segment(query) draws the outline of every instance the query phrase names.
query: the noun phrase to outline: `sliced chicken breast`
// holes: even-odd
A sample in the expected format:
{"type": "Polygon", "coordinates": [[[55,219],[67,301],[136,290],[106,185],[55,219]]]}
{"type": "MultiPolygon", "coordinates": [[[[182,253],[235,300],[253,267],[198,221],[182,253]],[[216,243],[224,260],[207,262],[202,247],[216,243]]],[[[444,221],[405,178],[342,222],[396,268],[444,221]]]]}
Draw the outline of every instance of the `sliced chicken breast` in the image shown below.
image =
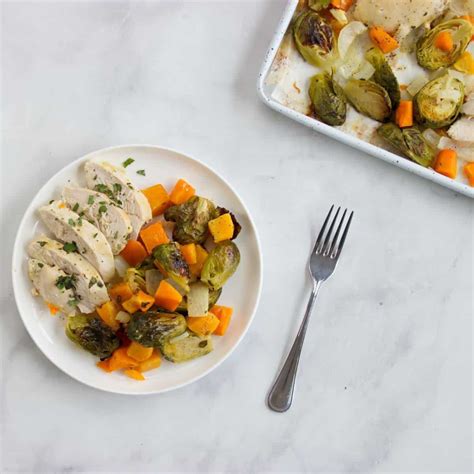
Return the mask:
{"type": "Polygon", "coordinates": [[[472,144],[474,143],[474,118],[462,117],[455,122],[448,130],[447,132],[450,138],[457,141],[464,142],[472,144]]]}
{"type": "Polygon", "coordinates": [[[79,254],[74,252],[67,252],[63,249],[64,244],[40,234],[28,245],[28,253],[31,258],[36,259],[50,266],[55,266],[66,274],[75,277],[75,294],[78,300],[78,307],[81,312],[86,313],[90,313],[94,311],[96,307],[101,305],[109,300],[107,290],[101,277],[95,268],[79,254]]]}
{"type": "Polygon", "coordinates": [[[461,110],[463,114],[467,115],[471,117],[474,117],[474,92],[471,92],[468,96],[467,94],[465,101],[461,110]]]}
{"type": "Polygon", "coordinates": [[[144,194],[135,187],[123,170],[105,162],[101,163],[90,161],[85,164],[85,171],[87,186],[91,189],[105,193],[110,198],[120,206],[129,215],[133,229],[130,239],[136,239],[142,226],[152,218],[152,214],[150,206],[144,194]]]}
{"type": "Polygon", "coordinates": [[[57,308],[67,314],[75,313],[78,300],[75,295],[74,289],[75,285],[75,276],[69,276],[56,266],[51,266],[37,259],[31,258],[28,262],[28,270],[29,276],[34,286],[45,302],[53,305],[57,308]]]}
{"type": "Polygon", "coordinates": [[[105,237],[99,229],[78,214],[68,209],[62,201],[56,201],[39,209],[39,213],[43,221],[56,238],[64,242],[75,243],[80,254],[90,262],[95,267],[102,277],[104,281],[108,282],[114,277],[115,271],[114,260],[112,250],[105,237]]]}
{"type": "Polygon", "coordinates": [[[395,3],[394,0],[358,0],[354,10],[354,18],[370,26],[377,26],[381,27],[386,31],[400,39],[406,36],[411,30],[431,21],[442,13],[447,6],[449,0],[399,0],[395,3]]]}
{"type": "Polygon", "coordinates": [[[90,189],[66,186],[62,192],[63,199],[74,212],[82,213],[87,220],[98,228],[105,236],[111,248],[114,255],[118,255],[122,251],[126,244],[133,229],[128,214],[104,194],[90,189]]]}

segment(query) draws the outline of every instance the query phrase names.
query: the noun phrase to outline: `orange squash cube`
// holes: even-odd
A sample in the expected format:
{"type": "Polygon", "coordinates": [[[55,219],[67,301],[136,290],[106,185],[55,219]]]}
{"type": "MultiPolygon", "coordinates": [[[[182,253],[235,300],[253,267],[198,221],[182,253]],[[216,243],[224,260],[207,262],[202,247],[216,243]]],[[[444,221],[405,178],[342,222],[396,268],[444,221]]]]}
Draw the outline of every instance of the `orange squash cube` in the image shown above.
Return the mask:
{"type": "Polygon", "coordinates": [[[120,310],[117,304],[113,301],[108,301],[95,309],[97,313],[106,325],[107,324],[113,331],[117,331],[119,329],[120,325],[118,321],[115,318],[120,310]]]}
{"type": "Polygon", "coordinates": [[[170,198],[165,188],[161,184],[157,184],[143,190],[142,191],[148,201],[152,210],[152,215],[155,217],[159,215],[163,214],[170,204],[170,198]]]}
{"type": "Polygon", "coordinates": [[[233,313],[233,308],[224,306],[214,305],[209,311],[214,314],[219,320],[219,324],[214,333],[216,335],[223,336],[226,332],[230,323],[231,318],[233,313]]]}
{"type": "Polygon", "coordinates": [[[139,362],[146,360],[152,355],[153,351],[153,347],[146,347],[142,345],[135,341],[132,341],[130,345],[127,349],[127,355],[139,362]]]}
{"type": "Polygon", "coordinates": [[[164,244],[169,242],[169,239],[163,227],[162,222],[156,222],[141,230],[139,235],[141,239],[144,244],[148,254],[151,254],[152,250],[158,245],[164,244]]]}
{"type": "Polygon", "coordinates": [[[128,377],[139,381],[143,381],[146,379],[145,378],[141,373],[140,371],[133,369],[126,369],[125,371],[124,369],[124,374],[128,377]]]}
{"type": "Polygon", "coordinates": [[[145,312],[152,306],[154,302],[154,298],[141,290],[140,290],[135,294],[128,300],[122,303],[123,308],[129,313],[132,314],[139,310],[145,312]]]}
{"type": "Polygon", "coordinates": [[[196,244],[192,243],[191,244],[181,245],[180,247],[181,253],[182,253],[185,260],[188,264],[189,265],[195,264],[197,261],[197,257],[196,244]]]}
{"type": "Polygon", "coordinates": [[[147,253],[143,245],[139,241],[133,240],[129,240],[126,245],[124,249],[122,250],[120,254],[130,266],[136,266],[142,262],[147,256],[147,253]]]}
{"type": "Polygon", "coordinates": [[[182,300],[182,295],[169,283],[165,280],[162,280],[159,285],[156,291],[154,300],[156,305],[169,311],[175,311],[177,307],[178,307],[182,300]]]}
{"type": "Polygon", "coordinates": [[[152,354],[147,360],[140,362],[138,369],[141,372],[143,372],[151,370],[160,367],[161,363],[161,358],[159,354],[155,349],[152,354]]]}
{"type": "Polygon", "coordinates": [[[170,195],[170,201],[176,205],[181,204],[185,202],[191,198],[195,193],[195,189],[188,183],[184,179],[179,179],[172,191],[170,195]]]}
{"type": "Polygon", "coordinates": [[[123,369],[134,368],[138,366],[138,362],[132,358],[127,355],[127,348],[123,347],[120,347],[113,352],[112,356],[109,360],[109,368],[111,372],[116,370],[123,369]]]}

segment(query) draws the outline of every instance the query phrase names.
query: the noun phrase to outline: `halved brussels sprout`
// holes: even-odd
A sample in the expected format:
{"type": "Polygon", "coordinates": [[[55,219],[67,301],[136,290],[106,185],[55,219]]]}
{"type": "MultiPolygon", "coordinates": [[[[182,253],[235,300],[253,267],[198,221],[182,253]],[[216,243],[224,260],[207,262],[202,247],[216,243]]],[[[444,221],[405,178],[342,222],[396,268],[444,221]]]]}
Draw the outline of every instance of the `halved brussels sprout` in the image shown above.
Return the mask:
{"type": "Polygon", "coordinates": [[[160,349],[165,359],[177,363],[182,362],[206,355],[213,350],[212,339],[210,336],[200,336],[194,333],[188,332],[186,338],[185,335],[174,339],[170,339],[163,344],[160,349]]]}
{"type": "Polygon", "coordinates": [[[318,11],[324,9],[328,7],[331,1],[332,0],[308,0],[308,7],[314,11],[318,11]]]}
{"type": "Polygon", "coordinates": [[[325,123],[331,125],[341,125],[345,122],[347,105],[346,99],[342,89],[332,78],[328,73],[321,73],[314,76],[310,79],[309,94],[316,114],[319,119],[325,123]]]}
{"type": "Polygon", "coordinates": [[[110,357],[113,351],[119,347],[120,341],[111,328],[104,323],[99,317],[92,315],[85,315],[82,314],[74,316],[68,316],[65,331],[68,338],[72,341],[80,346],[85,350],[102,359],[110,357]]]}
{"type": "Polygon", "coordinates": [[[204,264],[201,274],[201,281],[207,284],[211,290],[217,290],[223,287],[225,283],[235,272],[240,262],[240,253],[238,248],[232,241],[226,241],[218,244],[212,249],[204,264]]]}
{"type": "Polygon", "coordinates": [[[167,221],[171,221],[176,223],[173,232],[173,239],[181,244],[186,244],[193,243],[202,244],[206,239],[208,235],[208,222],[219,215],[214,204],[208,199],[197,196],[194,196],[182,204],[173,206],[166,210],[164,216],[167,221]]]}
{"type": "Polygon", "coordinates": [[[440,23],[418,40],[416,50],[417,60],[420,65],[430,70],[436,70],[443,67],[448,67],[455,63],[466,48],[470,41],[472,36],[472,27],[469,21],[460,18],[456,18],[440,23]],[[435,42],[438,35],[443,32],[449,32],[453,39],[453,48],[449,51],[443,50],[435,46],[435,42]]]}
{"type": "Polygon", "coordinates": [[[132,267],[126,270],[125,279],[124,277],[125,282],[129,285],[131,290],[134,292],[141,290],[146,291],[145,270],[132,267]]]}
{"type": "Polygon", "coordinates": [[[464,100],[464,85],[462,81],[446,73],[423,86],[414,98],[414,112],[417,122],[431,128],[440,128],[451,124],[455,121],[459,114],[464,100]]]}
{"type": "Polygon", "coordinates": [[[400,89],[398,81],[384,55],[378,48],[374,47],[369,50],[366,54],[366,58],[373,67],[375,71],[371,79],[385,89],[390,97],[393,110],[397,108],[399,104],[401,96],[400,89]]]}
{"type": "Polygon", "coordinates": [[[130,339],[137,342],[146,347],[151,347],[160,348],[163,343],[167,340],[178,336],[184,333],[187,327],[185,318],[181,314],[150,311],[144,313],[140,312],[135,313],[131,318],[127,328],[127,334],[130,339]]]}
{"type": "Polygon", "coordinates": [[[171,279],[175,282],[187,292],[189,289],[190,269],[176,243],[172,242],[171,243],[163,244],[157,246],[153,249],[152,253],[155,265],[165,276],[171,279]]]}
{"type": "Polygon", "coordinates": [[[380,122],[384,122],[390,117],[392,109],[390,97],[386,90],[378,84],[369,80],[362,80],[352,79],[348,81],[344,90],[347,98],[357,111],[371,118],[380,122]]]}
{"type": "Polygon", "coordinates": [[[307,62],[316,66],[323,67],[327,66],[335,59],[336,53],[336,40],[331,26],[324,21],[323,18],[313,11],[305,11],[297,19],[294,25],[293,34],[297,48],[300,53],[307,62]]]}
{"type": "Polygon", "coordinates": [[[388,123],[381,126],[377,129],[377,133],[395,147],[399,151],[409,158],[422,166],[427,167],[431,165],[436,155],[436,150],[432,148],[430,144],[426,141],[419,129],[415,127],[410,127],[402,129],[392,123],[388,123]]]}

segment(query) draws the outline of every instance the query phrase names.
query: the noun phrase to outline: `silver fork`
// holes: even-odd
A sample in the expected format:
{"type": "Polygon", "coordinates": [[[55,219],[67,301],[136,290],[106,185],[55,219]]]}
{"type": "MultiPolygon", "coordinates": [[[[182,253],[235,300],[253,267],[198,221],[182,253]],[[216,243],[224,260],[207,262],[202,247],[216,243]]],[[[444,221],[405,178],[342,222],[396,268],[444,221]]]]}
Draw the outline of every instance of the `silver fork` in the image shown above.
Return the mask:
{"type": "Polygon", "coordinates": [[[278,412],[286,412],[291,406],[293,397],[296,375],[301,352],[310,316],[321,285],[325,281],[332,275],[337,265],[353,216],[353,212],[351,212],[343,230],[340,240],[338,240],[347,212],[346,208],[343,213],[333,237],[332,234],[341,209],[339,206],[326,233],[326,229],[335,205],[332,205],[320,231],[310,257],[309,268],[313,283],[313,287],[303,320],[291,349],[283,366],[268,396],[268,404],[271,409],[278,412]]]}

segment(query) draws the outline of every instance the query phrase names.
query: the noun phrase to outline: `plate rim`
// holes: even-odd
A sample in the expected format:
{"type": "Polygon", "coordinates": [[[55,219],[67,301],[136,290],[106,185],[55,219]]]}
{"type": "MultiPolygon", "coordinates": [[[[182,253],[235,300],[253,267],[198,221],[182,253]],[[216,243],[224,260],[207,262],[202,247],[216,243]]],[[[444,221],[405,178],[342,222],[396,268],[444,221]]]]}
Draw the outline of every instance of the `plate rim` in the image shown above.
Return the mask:
{"type": "Polygon", "coordinates": [[[140,396],[155,395],[172,391],[184,387],[200,380],[219,367],[235,350],[240,344],[247,333],[256,315],[260,302],[263,284],[263,277],[264,271],[262,250],[260,238],[252,215],[240,195],[228,181],[228,180],[210,166],[186,152],[163,146],[150,144],[123,144],[102,148],[83,155],[64,166],[55,173],[39,188],[24,211],[14,239],[11,261],[11,278],[15,303],[19,314],[25,328],[36,346],[49,361],[62,372],[80,383],[100,391],[114,394],[140,396]],[[33,203],[40,192],[45,187],[61,173],[75,167],[80,163],[91,159],[96,155],[107,152],[119,150],[125,148],[151,148],[157,150],[175,153],[190,161],[198,164],[222,181],[234,195],[239,202],[245,212],[255,237],[257,249],[259,273],[255,303],[249,318],[241,333],[235,343],[221,359],[204,371],[184,382],[161,389],[152,389],[137,392],[100,386],[81,379],[69,372],[46,354],[38,341],[34,331],[30,328],[23,315],[21,308],[19,290],[16,280],[20,277],[15,270],[15,263],[19,258],[18,253],[24,251],[19,242],[20,236],[23,232],[27,216],[34,212],[33,203]]]}

